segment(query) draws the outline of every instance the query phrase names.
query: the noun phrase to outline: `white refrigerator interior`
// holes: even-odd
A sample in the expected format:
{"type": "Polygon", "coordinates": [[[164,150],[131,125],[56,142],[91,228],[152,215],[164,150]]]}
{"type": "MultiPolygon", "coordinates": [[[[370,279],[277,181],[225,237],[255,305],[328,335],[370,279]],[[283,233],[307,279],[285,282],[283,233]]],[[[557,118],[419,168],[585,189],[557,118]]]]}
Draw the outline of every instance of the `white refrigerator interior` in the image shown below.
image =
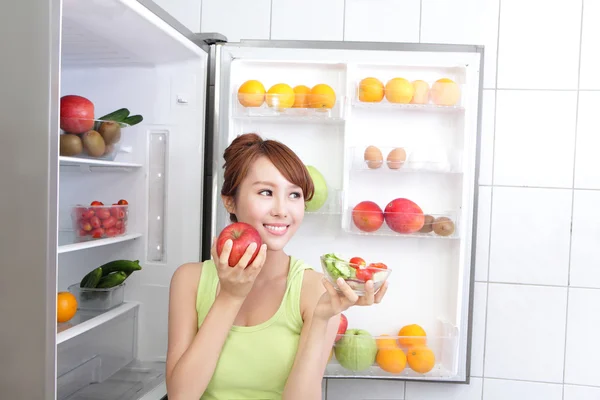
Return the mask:
{"type": "MultiPolygon", "coordinates": [[[[372,43],[241,42],[222,45],[217,53],[218,82],[218,130],[214,144],[215,161],[213,171],[219,189],[223,179],[220,154],[238,134],[252,132],[286,143],[307,164],[319,171],[327,183],[327,200],[319,210],[306,213],[303,224],[286,250],[321,271],[320,255],[338,253],[346,258],[361,257],[368,263],[382,262],[390,268],[389,289],[382,303],[373,307],[353,307],[346,312],[350,328],[365,330],[374,337],[389,335],[400,343],[419,342],[419,338],[398,338],[402,326],[417,324],[426,331],[426,344],[435,354],[435,366],[424,374],[407,366],[401,372],[385,370],[376,361],[368,368],[355,369],[343,367],[333,355],[325,377],[348,378],[400,379],[463,382],[468,378],[468,358],[476,207],[480,93],[482,49],[472,46],[455,47],[372,43]],[[381,209],[397,197],[411,200],[432,218],[449,218],[453,227],[450,235],[429,232],[397,233],[385,221],[379,229],[369,232],[359,229],[353,221],[353,208],[363,201],[375,202],[381,209]],[[238,99],[238,89],[249,80],[260,81],[266,90],[279,83],[285,83],[292,87],[326,84],[335,91],[334,107],[322,109],[295,107],[277,110],[272,105],[286,98],[267,94],[262,106],[244,105],[238,99]],[[387,97],[375,102],[360,101],[359,94],[360,81],[374,77],[384,85],[393,78],[426,81],[430,88],[430,97],[424,104],[390,102],[387,97]],[[446,106],[440,93],[447,88],[435,82],[443,78],[452,79],[461,95],[456,103],[446,106]],[[366,162],[365,152],[370,145],[378,148],[383,159],[378,163],[366,162]],[[387,156],[395,149],[402,149],[406,155],[402,165],[387,163],[387,156]]],[[[214,214],[211,234],[215,235],[229,222],[227,214],[221,206],[214,214]]],[[[219,207],[219,193],[213,192],[212,205],[219,207]]]]}
{"type": "MultiPolygon", "coordinates": [[[[59,180],[57,291],[75,291],[83,277],[95,268],[113,260],[139,260],[142,270],[128,277],[123,286],[111,293],[107,303],[94,310],[80,309],[72,320],[57,325],[57,399],[103,398],[108,399],[136,399],[164,384],[169,283],[174,270],[181,264],[200,260],[204,124],[207,53],[136,1],[65,1],[63,5],[60,96],[76,95],[85,97],[94,103],[96,119],[123,107],[144,117],[140,124],[122,128],[115,159],[78,156],[60,156],[59,180]],[[88,206],[95,200],[109,206],[124,198],[128,203],[127,228],[124,235],[81,241],[76,239],[78,226],[74,226],[73,211],[76,205],[88,206]]],[[[95,293],[79,293],[80,303],[95,293]]],[[[91,303],[79,304],[89,308],[91,303]]]]}

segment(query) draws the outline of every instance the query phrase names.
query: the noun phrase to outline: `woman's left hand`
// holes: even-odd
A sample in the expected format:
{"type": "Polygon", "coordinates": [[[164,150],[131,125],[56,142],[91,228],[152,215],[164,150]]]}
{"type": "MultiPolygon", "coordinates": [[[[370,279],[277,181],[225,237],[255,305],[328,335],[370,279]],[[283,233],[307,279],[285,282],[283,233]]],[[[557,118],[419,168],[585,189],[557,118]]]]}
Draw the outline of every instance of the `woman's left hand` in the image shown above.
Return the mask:
{"type": "Polygon", "coordinates": [[[353,290],[342,278],[338,278],[337,284],[341,291],[337,291],[331,283],[324,277],[322,281],[326,291],[319,300],[314,311],[314,317],[325,319],[329,319],[334,316],[339,314],[354,305],[363,306],[369,306],[375,303],[380,303],[386,292],[388,287],[388,281],[384,282],[376,294],[374,292],[374,285],[372,280],[365,282],[365,294],[359,297],[353,290]]]}

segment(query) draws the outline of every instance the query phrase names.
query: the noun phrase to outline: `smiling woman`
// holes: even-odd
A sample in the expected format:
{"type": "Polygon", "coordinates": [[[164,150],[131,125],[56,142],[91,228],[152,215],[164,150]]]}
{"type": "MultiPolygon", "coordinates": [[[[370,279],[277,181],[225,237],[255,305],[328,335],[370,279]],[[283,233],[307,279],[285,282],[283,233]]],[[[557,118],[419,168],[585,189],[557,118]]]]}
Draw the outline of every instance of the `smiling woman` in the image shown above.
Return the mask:
{"type": "Polygon", "coordinates": [[[360,297],[342,280],[338,282],[341,292],[337,292],[323,276],[301,260],[284,252],[284,248],[303,221],[306,201],[312,197],[314,189],[308,170],[293,151],[280,142],[262,139],[257,134],[246,134],[237,137],[224,152],[225,166],[222,200],[232,222],[242,222],[254,228],[261,237],[258,256],[251,261],[259,243],[250,243],[236,265],[230,266],[229,261],[233,243],[228,239],[218,254],[215,244],[212,249],[212,260],[181,265],[172,277],[169,310],[169,337],[166,374],[169,399],[297,399],[308,400],[321,398],[321,381],[339,325],[339,314],[353,305],[369,305],[380,301],[385,292],[385,286],[374,296],[372,280],[367,283],[364,297],[360,297]]]}

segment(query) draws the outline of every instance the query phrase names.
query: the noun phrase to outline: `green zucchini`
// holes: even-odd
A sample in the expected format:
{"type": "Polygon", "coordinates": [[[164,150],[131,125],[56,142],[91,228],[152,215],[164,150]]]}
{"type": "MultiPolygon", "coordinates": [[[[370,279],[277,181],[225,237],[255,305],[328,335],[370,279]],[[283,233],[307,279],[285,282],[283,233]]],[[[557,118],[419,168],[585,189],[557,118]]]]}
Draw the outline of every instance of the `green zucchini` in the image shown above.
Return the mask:
{"type": "Polygon", "coordinates": [[[126,108],[121,108],[104,116],[98,119],[108,121],[125,122],[123,121],[129,117],[130,111],[126,108]]]}
{"type": "Polygon", "coordinates": [[[113,260],[101,266],[102,272],[103,277],[115,272],[121,271],[126,273],[129,277],[133,272],[141,270],[143,268],[139,264],[139,260],[132,261],[128,260],[113,260]]]}
{"type": "Polygon", "coordinates": [[[118,271],[108,275],[101,278],[96,287],[97,288],[111,288],[119,285],[123,283],[127,277],[126,273],[122,271],[118,271]]]}
{"type": "Polygon", "coordinates": [[[133,115],[126,118],[122,121],[119,121],[127,124],[130,126],[132,126],[142,122],[143,118],[141,115],[133,115]]]}
{"type": "Polygon", "coordinates": [[[87,274],[83,277],[80,283],[80,288],[95,288],[102,276],[103,272],[101,267],[99,267],[94,269],[87,274]]]}

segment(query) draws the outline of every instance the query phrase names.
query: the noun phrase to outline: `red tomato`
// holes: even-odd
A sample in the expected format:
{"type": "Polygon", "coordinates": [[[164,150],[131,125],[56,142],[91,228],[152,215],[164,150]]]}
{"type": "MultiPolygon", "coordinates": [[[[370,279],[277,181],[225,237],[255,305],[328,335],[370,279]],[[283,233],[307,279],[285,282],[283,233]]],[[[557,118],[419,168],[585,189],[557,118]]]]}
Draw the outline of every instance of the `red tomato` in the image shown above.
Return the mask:
{"type": "Polygon", "coordinates": [[[92,226],[89,221],[81,221],[80,223],[80,227],[83,231],[87,231],[88,232],[93,230],[92,226]]]}
{"type": "Polygon", "coordinates": [[[106,229],[106,236],[109,237],[114,237],[118,235],[119,234],[119,230],[117,228],[113,227],[106,229]]]}
{"type": "Polygon", "coordinates": [[[383,263],[372,263],[367,267],[371,268],[382,269],[387,269],[387,266],[383,263]]]}
{"type": "Polygon", "coordinates": [[[125,211],[123,208],[125,207],[112,207],[110,211],[110,214],[114,217],[118,219],[124,219],[125,215],[125,211]]]}
{"type": "Polygon", "coordinates": [[[372,270],[360,268],[356,270],[356,276],[358,280],[365,282],[372,279],[373,270],[372,272],[372,270]]]}
{"type": "Polygon", "coordinates": [[[103,220],[102,222],[102,226],[106,229],[110,228],[116,225],[117,219],[112,216],[109,216],[109,217],[103,220]]]}
{"type": "Polygon", "coordinates": [[[104,234],[104,229],[102,228],[96,228],[98,229],[94,229],[91,233],[92,237],[98,239],[98,238],[102,238],[104,234]]]}
{"type": "Polygon", "coordinates": [[[103,206],[103,203],[99,201],[93,201],[91,204],[91,206],[103,206]]]}
{"type": "Polygon", "coordinates": [[[359,257],[352,257],[349,262],[352,267],[355,268],[362,266],[366,266],[366,264],[365,260],[359,257]]]}
{"type": "Polygon", "coordinates": [[[119,200],[117,204],[120,205],[128,205],[128,202],[126,200],[122,199],[120,200],[119,200]]]}
{"type": "Polygon", "coordinates": [[[98,216],[93,216],[89,221],[93,229],[100,228],[101,226],[101,222],[98,216]]]}
{"type": "Polygon", "coordinates": [[[109,209],[107,208],[101,208],[96,211],[96,215],[102,220],[104,220],[110,217],[111,215],[111,213],[109,209]]]}

